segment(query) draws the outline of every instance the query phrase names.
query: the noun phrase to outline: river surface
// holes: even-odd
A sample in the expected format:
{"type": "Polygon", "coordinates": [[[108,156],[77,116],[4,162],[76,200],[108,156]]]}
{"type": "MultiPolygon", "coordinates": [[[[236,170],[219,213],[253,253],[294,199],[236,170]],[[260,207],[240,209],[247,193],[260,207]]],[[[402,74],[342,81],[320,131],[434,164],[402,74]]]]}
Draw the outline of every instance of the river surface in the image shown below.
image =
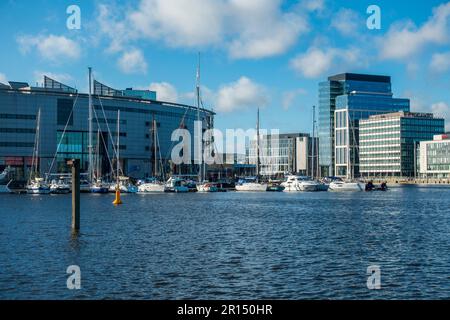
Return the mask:
{"type": "Polygon", "coordinates": [[[400,187],[384,192],[360,193],[247,193],[123,195],[124,206],[112,206],[113,195],[82,195],[81,232],[78,236],[71,235],[71,195],[32,196],[28,195],[0,195],[0,299],[330,299],[450,299],[450,188],[400,187]],[[79,265],[81,272],[81,290],[68,290],[66,283],[69,276],[66,271],[70,265],[79,265]],[[381,271],[381,290],[368,290],[367,283],[369,266],[378,266],[381,271]]]}

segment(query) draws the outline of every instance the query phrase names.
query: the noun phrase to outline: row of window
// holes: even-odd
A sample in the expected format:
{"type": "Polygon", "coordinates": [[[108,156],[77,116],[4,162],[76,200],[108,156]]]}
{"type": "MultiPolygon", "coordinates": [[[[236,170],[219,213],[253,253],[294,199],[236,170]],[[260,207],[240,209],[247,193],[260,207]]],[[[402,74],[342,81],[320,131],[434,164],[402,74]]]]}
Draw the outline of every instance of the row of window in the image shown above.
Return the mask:
{"type": "Polygon", "coordinates": [[[25,128],[0,128],[0,133],[16,133],[35,134],[36,130],[37,129],[25,128]]]}

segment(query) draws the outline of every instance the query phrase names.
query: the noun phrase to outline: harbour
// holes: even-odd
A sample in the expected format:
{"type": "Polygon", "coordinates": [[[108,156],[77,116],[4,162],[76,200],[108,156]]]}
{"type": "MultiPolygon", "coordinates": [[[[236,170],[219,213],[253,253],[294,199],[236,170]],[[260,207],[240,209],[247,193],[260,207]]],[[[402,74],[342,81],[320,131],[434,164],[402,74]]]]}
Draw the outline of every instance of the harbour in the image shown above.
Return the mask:
{"type": "Polygon", "coordinates": [[[0,215],[1,234],[0,253],[0,298],[5,299],[297,299],[327,299],[337,297],[344,299],[449,299],[450,291],[447,271],[450,267],[449,248],[450,225],[449,188],[404,186],[386,192],[352,193],[317,192],[285,193],[241,193],[237,192],[217,193],[154,194],[150,195],[122,194],[124,206],[112,207],[113,195],[81,194],[81,232],[76,238],[72,236],[70,230],[71,195],[2,195],[0,215]],[[366,290],[367,270],[368,265],[380,265],[382,272],[382,290],[366,290]],[[66,290],[67,267],[71,265],[80,265],[82,275],[81,290],[66,290]]]}

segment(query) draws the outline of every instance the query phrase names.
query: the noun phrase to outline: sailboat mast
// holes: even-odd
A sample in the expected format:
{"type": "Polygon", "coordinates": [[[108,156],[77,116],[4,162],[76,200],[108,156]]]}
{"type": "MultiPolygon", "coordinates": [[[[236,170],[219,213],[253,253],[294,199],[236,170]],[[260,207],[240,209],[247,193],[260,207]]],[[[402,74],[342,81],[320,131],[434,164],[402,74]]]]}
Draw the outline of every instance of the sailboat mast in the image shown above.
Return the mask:
{"type": "Polygon", "coordinates": [[[154,160],[154,176],[155,178],[158,176],[158,172],[157,153],[157,137],[156,132],[157,124],[153,114],[152,128],[153,126],[153,134],[154,160]]]}
{"type": "Polygon", "coordinates": [[[40,128],[41,114],[41,110],[39,107],[38,111],[37,120],[35,143],[35,149],[34,164],[34,168],[32,169],[34,172],[34,178],[38,177],[37,176],[39,165],[40,160],[39,159],[39,153],[40,133],[40,128]]]}
{"type": "Polygon", "coordinates": [[[313,106],[313,119],[312,138],[312,162],[311,166],[312,174],[311,173],[312,179],[315,179],[315,106],[313,106]]]}
{"type": "Polygon", "coordinates": [[[353,178],[351,175],[351,165],[350,158],[351,154],[350,147],[350,123],[349,110],[348,108],[346,112],[347,114],[347,179],[353,178]]]}
{"type": "Polygon", "coordinates": [[[89,99],[88,106],[89,109],[88,124],[89,135],[88,140],[88,153],[89,151],[88,160],[89,161],[88,168],[88,176],[91,183],[93,179],[93,170],[92,166],[93,162],[93,140],[92,136],[93,132],[93,127],[92,123],[93,119],[92,102],[92,69],[93,68],[89,67],[89,96],[88,101],[89,99]]]}
{"type": "Polygon", "coordinates": [[[256,127],[257,131],[257,140],[256,155],[257,159],[256,164],[256,170],[257,178],[259,178],[260,172],[260,125],[259,121],[260,121],[259,107],[258,106],[257,115],[257,123],[256,127]]]}
{"type": "MultiPolygon", "coordinates": [[[[198,55],[198,63],[196,79],[196,88],[197,108],[197,121],[199,122],[201,121],[200,116],[200,87],[200,52],[198,55]]],[[[201,148],[200,152],[201,156],[199,167],[198,178],[199,183],[203,182],[203,174],[202,170],[203,160],[203,139],[202,135],[203,135],[201,131],[201,138],[202,139],[201,148]]],[[[201,130],[202,132],[203,130],[203,123],[201,126],[201,130]]]]}
{"type": "Polygon", "coordinates": [[[117,180],[117,186],[119,186],[120,167],[120,109],[118,110],[117,127],[117,158],[116,162],[117,168],[116,178],[117,180]]]}

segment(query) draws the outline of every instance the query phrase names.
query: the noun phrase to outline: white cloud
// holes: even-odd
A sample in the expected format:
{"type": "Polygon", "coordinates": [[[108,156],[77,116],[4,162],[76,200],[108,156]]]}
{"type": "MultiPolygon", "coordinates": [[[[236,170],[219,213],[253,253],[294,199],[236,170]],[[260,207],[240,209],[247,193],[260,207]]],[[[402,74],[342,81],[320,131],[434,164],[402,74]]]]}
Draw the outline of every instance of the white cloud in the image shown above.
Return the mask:
{"type": "Polygon", "coordinates": [[[269,99],[265,88],[246,77],[242,77],[235,82],[222,86],[217,93],[215,107],[216,105],[216,111],[225,113],[226,112],[232,112],[243,108],[267,106],[269,99]]]}
{"type": "Polygon", "coordinates": [[[0,73],[0,83],[7,84],[8,82],[6,75],[2,73],[0,73]]]}
{"type": "Polygon", "coordinates": [[[348,68],[363,67],[367,66],[367,61],[363,56],[360,49],[354,47],[345,49],[335,48],[325,48],[321,49],[316,47],[310,47],[306,53],[300,54],[290,61],[291,68],[300,74],[307,78],[316,78],[332,70],[337,71],[343,71],[348,68]]]}
{"type": "Polygon", "coordinates": [[[430,64],[430,69],[435,72],[440,73],[446,72],[446,71],[450,70],[450,52],[446,52],[444,53],[437,53],[433,55],[430,64]]]}
{"type": "Polygon", "coordinates": [[[70,59],[74,60],[79,58],[81,54],[81,50],[77,42],[63,36],[50,35],[46,36],[34,36],[26,35],[18,38],[17,41],[18,42],[20,51],[24,54],[26,54],[33,50],[37,50],[40,55],[45,59],[49,60],[53,62],[57,62],[63,59],[70,59]]]}
{"type": "Polygon", "coordinates": [[[241,1],[235,0],[231,2],[231,9],[233,17],[230,22],[230,27],[233,27],[236,33],[228,48],[229,53],[232,58],[260,58],[278,55],[284,53],[297,42],[299,36],[310,29],[306,20],[302,15],[293,12],[287,13],[282,13],[279,7],[280,1],[267,0],[253,1],[241,1]]]}
{"type": "Polygon", "coordinates": [[[291,61],[291,65],[294,70],[299,73],[308,78],[313,78],[317,77],[321,75],[330,69],[333,59],[335,55],[334,50],[330,50],[324,51],[320,49],[316,48],[311,48],[304,54],[299,55],[291,61]]]}
{"type": "Polygon", "coordinates": [[[325,7],[325,1],[323,0],[306,0],[302,2],[302,5],[309,11],[322,11],[325,7]]]}
{"type": "Polygon", "coordinates": [[[157,95],[157,99],[160,101],[171,102],[178,102],[178,94],[177,90],[174,86],[169,83],[165,82],[161,82],[159,83],[151,83],[149,87],[149,90],[156,91],[157,95]]]}
{"type": "Polygon", "coordinates": [[[97,20],[100,33],[107,36],[111,42],[108,50],[113,52],[122,50],[132,43],[143,40],[157,41],[170,47],[179,48],[199,48],[207,46],[226,50],[232,58],[260,58],[272,56],[284,53],[296,43],[300,35],[309,30],[305,12],[296,6],[290,11],[282,11],[282,0],[251,0],[247,1],[237,0],[218,0],[214,1],[194,0],[140,0],[139,5],[135,8],[124,14],[124,10],[114,10],[111,6],[99,5],[99,16],[97,20]]]}
{"type": "Polygon", "coordinates": [[[137,49],[132,49],[124,52],[118,60],[118,64],[119,68],[123,73],[130,74],[146,74],[148,66],[144,56],[141,50],[137,49]]]}
{"type": "Polygon", "coordinates": [[[412,21],[408,21],[392,25],[385,37],[380,41],[381,49],[381,59],[404,59],[410,57],[419,52],[428,45],[435,44],[441,45],[448,43],[450,26],[449,24],[450,10],[450,1],[433,9],[433,14],[421,27],[417,27],[412,21]]]}
{"type": "Polygon", "coordinates": [[[293,90],[289,91],[283,92],[282,97],[282,105],[283,109],[288,110],[291,106],[295,100],[299,95],[303,95],[307,93],[306,92],[305,90],[300,88],[300,89],[293,90]]]}
{"type": "Polygon", "coordinates": [[[433,104],[431,107],[431,109],[433,113],[436,117],[440,117],[445,119],[446,121],[446,130],[450,130],[450,105],[445,102],[440,102],[433,104]]]}
{"type": "Polygon", "coordinates": [[[352,36],[358,33],[359,30],[364,30],[366,27],[364,20],[359,13],[351,9],[342,8],[332,17],[331,27],[335,28],[339,32],[343,35],[348,36],[352,36]]]}

